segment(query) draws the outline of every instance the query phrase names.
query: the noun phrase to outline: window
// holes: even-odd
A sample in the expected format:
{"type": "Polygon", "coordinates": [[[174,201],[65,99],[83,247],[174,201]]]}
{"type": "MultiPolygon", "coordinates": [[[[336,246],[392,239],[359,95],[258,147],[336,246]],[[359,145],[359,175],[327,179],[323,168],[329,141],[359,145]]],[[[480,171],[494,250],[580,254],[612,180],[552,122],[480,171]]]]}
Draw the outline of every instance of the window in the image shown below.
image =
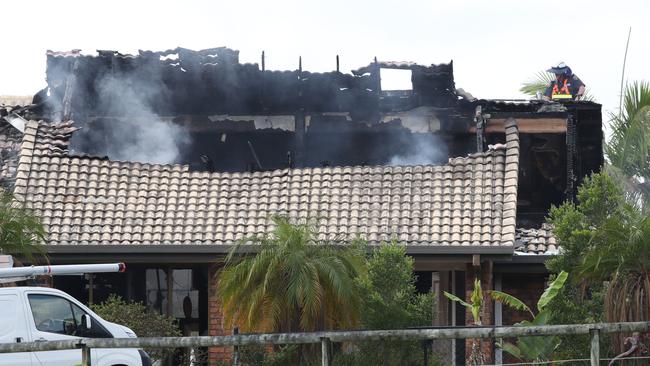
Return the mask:
{"type": "Polygon", "coordinates": [[[381,88],[382,91],[409,91],[413,89],[412,78],[412,70],[380,68],[381,88]]]}
{"type": "Polygon", "coordinates": [[[91,329],[87,329],[83,324],[82,317],[87,314],[80,307],[65,299],[57,296],[36,294],[30,294],[28,297],[35,324],[37,330],[44,332],[83,337],[98,338],[111,338],[112,334],[105,329],[96,319],[91,318],[91,329]]]}
{"type": "Polygon", "coordinates": [[[193,287],[193,271],[190,269],[173,269],[173,287],[172,292],[173,316],[177,318],[187,319],[198,318],[199,291],[193,287]]]}
{"type": "Polygon", "coordinates": [[[159,313],[168,315],[167,312],[168,293],[167,288],[168,287],[167,272],[165,269],[146,269],[146,303],[149,308],[159,313]]]}
{"type": "Polygon", "coordinates": [[[181,319],[199,319],[199,292],[194,285],[194,281],[195,271],[191,269],[146,269],[146,303],[149,308],[159,313],[175,317],[181,319]]]}
{"type": "Polygon", "coordinates": [[[77,323],[73,315],[72,308],[67,300],[56,296],[42,295],[29,295],[29,300],[36,327],[39,331],[69,335],[73,335],[77,328],[77,323]]]}

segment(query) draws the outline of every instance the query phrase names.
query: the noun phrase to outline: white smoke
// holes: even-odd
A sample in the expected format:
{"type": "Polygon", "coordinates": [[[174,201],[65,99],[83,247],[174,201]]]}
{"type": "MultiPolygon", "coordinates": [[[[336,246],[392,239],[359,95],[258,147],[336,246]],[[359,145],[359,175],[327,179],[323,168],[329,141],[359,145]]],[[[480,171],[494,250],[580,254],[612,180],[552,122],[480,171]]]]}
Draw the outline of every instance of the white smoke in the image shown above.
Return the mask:
{"type": "Polygon", "coordinates": [[[435,135],[423,133],[416,133],[411,137],[413,137],[406,146],[406,150],[401,153],[394,156],[389,160],[388,165],[396,166],[411,165],[436,165],[447,160],[448,156],[446,145],[435,135]]]}
{"type": "Polygon", "coordinates": [[[115,123],[109,134],[105,153],[110,159],[150,163],[167,164],[177,162],[183,147],[190,143],[190,137],[187,131],[181,127],[169,121],[164,120],[154,113],[151,106],[156,98],[163,98],[167,93],[163,83],[149,80],[128,80],[108,76],[98,81],[97,88],[103,112],[108,116],[128,116],[115,123]]]}

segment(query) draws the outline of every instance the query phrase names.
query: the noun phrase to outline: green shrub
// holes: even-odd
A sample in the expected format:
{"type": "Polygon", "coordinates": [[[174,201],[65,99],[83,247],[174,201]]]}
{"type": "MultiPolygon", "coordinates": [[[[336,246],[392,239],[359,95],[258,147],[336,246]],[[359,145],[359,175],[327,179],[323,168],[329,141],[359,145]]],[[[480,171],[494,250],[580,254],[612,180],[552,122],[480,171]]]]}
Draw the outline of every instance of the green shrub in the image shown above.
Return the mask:
{"type": "MultiPolygon", "coordinates": [[[[605,281],[576,281],[582,272],[579,268],[590,253],[599,251],[600,247],[593,238],[595,233],[602,230],[606,222],[613,219],[627,222],[637,215],[632,207],[627,203],[622,190],[608,174],[600,173],[587,177],[578,190],[577,203],[568,201],[558,207],[553,207],[550,212],[548,221],[552,224],[555,237],[562,248],[562,252],[547,261],[546,265],[551,273],[569,272],[572,278],[549,304],[548,309],[551,313],[551,324],[564,324],[597,323],[605,321],[604,312],[604,296],[607,290],[605,281]]],[[[588,353],[590,341],[588,335],[561,336],[561,344],[554,355],[560,359],[584,358],[588,353]]],[[[601,337],[602,348],[608,353],[610,340],[607,334],[601,337]]]]}
{"type": "MultiPolygon", "coordinates": [[[[364,305],[364,310],[361,315],[362,323],[365,329],[399,329],[413,327],[432,326],[436,313],[436,293],[417,294],[415,285],[414,264],[413,258],[407,256],[405,247],[394,242],[382,246],[375,250],[367,261],[368,275],[359,281],[359,286],[364,305]]],[[[381,342],[362,342],[358,343],[356,352],[351,352],[347,355],[343,351],[340,356],[340,364],[389,365],[421,365],[423,361],[423,353],[422,343],[417,341],[383,341],[381,342]]]]}
{"type": "MultiPolygon", "coordinates": [[[[107,321],[126,326],[135,332],[138,337],[173,337],[182,335],[175,318],[162,315],[149,310],[144,304],[131,301],[127,301],[116,295],[111,295],[104,303],[92,305],[92,309],[101,317],[107,321]]],[[[153,359],[160,360],[174,353],[174,349],[167,348],[165,349],[145,349],[153,359]]]]}

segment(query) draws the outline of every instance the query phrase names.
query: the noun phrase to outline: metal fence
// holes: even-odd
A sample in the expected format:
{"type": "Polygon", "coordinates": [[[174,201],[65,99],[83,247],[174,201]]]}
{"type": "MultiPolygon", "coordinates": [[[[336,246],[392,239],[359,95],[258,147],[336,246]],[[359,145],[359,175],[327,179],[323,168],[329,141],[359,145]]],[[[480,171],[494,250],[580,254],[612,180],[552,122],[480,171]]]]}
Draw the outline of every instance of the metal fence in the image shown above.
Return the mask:
{"type": "Polygon", "coordinates": [[[82,366],[91,366],[90,350],[94,348],[186,348],[220,346],[270,345],[289,344],[321,344],[321,357],[323,366],[331,366],[331,342],[407,340],[463,339],[470,338],[508,338],[526,336],[573,335],[590,335],[591,339],[590,361],[592,366],[600,365],[600,334],[613,333],[650,332],[650,322],[629,322],[627,323],[610,323],[567,325],[527,326],[459,327],[443,329],[428,328],[418,329],[351,331],[334,331],[299,333],[241,334],[222,336],[127,338],[99,339],[84,338],[75,340],[0,344],[0,353],[46,351],[72,349],[82,349],[82,366]]]}

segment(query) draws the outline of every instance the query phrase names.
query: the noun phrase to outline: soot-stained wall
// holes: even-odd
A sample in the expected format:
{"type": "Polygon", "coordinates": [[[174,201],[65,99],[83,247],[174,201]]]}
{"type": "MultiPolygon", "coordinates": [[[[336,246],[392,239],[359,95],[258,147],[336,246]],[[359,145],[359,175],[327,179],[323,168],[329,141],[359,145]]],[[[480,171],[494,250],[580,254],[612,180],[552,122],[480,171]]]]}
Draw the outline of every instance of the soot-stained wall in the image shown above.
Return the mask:
{"type": "Polygon", "coordinates": [[[466,126],[471,120],[470,108],[459,116],[458,107],[469,102],[456,94],[452,64],[424,66],[407,63],[374,62],[349,74],[339,72],[313,73],[301,69],[289,71],[268,71],[258,65],[239,63],[237,51],[221,48],[197,51],[179,48],[162,52],[141,51],[135,56],[100,50],[97,56],[84,56],[79,53],[48,53],[47,64],[48,88],[37,94],[35,100],[50,120],[73,119],[81,129],[73,138],[72,147],[75,153],[106,156],[112,159],[162,163],[185,163],[198,169],[207,167],[221,171],[238,171],[250,169],[272,169],[289,166],[405,164],[433,164],[444,162],[448,157],[472,152],[472,144],[462,135],[457,142],[448,132],[466,134],[466,126]],[[382,92],[380,84],[381,70],[386,68],[410,70],[413,89],[410,93],[382,92]],[[212,162],[206,165],[200,156],[207,156],[212,162]]]}

